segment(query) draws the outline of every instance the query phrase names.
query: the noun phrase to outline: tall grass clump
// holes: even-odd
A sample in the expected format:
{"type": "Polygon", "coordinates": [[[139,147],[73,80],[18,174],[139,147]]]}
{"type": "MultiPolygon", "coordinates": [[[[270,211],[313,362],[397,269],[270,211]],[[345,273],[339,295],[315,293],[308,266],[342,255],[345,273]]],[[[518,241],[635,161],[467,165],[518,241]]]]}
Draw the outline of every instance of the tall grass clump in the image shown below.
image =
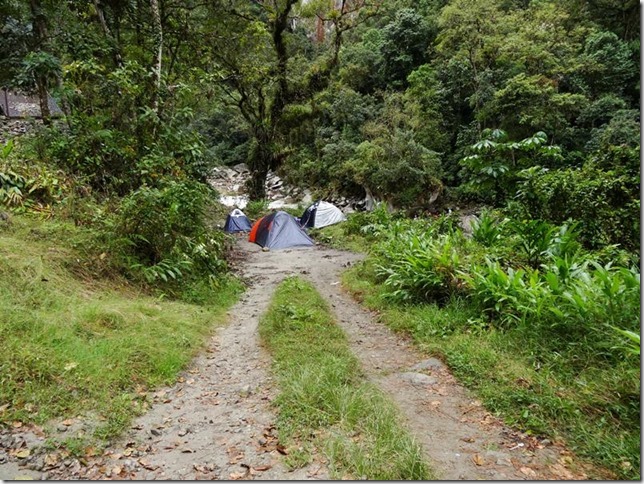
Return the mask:
{"type": "Polygon", "coordinates": [[[345,335],[335,323],[327,305],[310,284],[296,278],[288,278],[278,287],[268,312],[260,322],[260,336],[274,357],[273,369],[279,381],[280,393],[274,404],[278,407],[278,429],[281,441],[286,442],[290,449],[287,463],[294,468],[305,465],[310,461],[313,448],[323,449],[329,459],[333,474],[337,477],[356,479],[399,480],[421,480],[433,477],[427,465],[423,462],[420,449],[403,428],[394,406],[376,387],[366,381],[356,358],[351,354],[345,335]]]}
{"type": "Polygon", "coordinates": [[[458,275],[459,271],[471,263],[478,253],[472,243],[443,218],[439,218],[432,225],[423,220],[409,221],[397,221],[389,225],[380,235],[380,239],[372,249],[376,263],[376,272],[383,284],[390,289],[386,296],[400,301],[419,302],[430,300],[441,302],[460,292],[463,284],[458,275]]]}

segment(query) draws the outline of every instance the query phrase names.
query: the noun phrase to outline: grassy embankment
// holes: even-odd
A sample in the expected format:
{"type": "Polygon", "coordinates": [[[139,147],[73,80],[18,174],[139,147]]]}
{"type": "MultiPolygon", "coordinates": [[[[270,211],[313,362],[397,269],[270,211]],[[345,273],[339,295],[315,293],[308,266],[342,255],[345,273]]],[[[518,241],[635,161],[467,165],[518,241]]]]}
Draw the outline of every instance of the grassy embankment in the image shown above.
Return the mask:
{"type": "MultiPolygon", "coordinates": [[[[226,309],[235,301],[241,287],[232,279],[196,299],[208,299],[208,304],[199,305],[167,300],[160,294],[156,297],[137,288],[116,277],[97,279],[84,270],[82,256],[73,247],[73,242],[83,231],[70,224],[36,221],[16,216],[11,224],[0,226],[0,375],[0,425],[37,424],[47,429],[63,419],[80,415],[96,423],[94,434],[83,437],[99,443],[116,435],[126,428],[133,417],[147,406],[147,392],[160,385],[172,383],[178,374],[199,350],[213,327],[224,322],[226,309]]],[[[69,446],[79,443],[70,437],[69,446]]],[[[207,290],[202,285],[194,291],[207,290]]]]}
{"type": "Polygon", "coordinates": [[[480,316],[466,299],[454,299],[446,304],[395,304],[386,296],[387,288],[377,282],[372,263],[368,261],[349,269],[343,276],[343,283],[355,297],[370,309],[377,310],[381,321],[393,330],[407,333],[425,353],[443,358],[459,381],[474,391],[488,409],[511,425],[538,436],[565,441],[570,449],[597,465],[608,469],[613,473],[590,476],[596,478],[640,479],[639,371],[630,364],[586,366],[582,368],[566,354],[544,355],[534,351],[532,344],[527,343],[521,331],[499,331],[492,328],[471,326],[480,316]]]}
{"type": "Polygon", "coordinates": [[[280,440],[290,449],[286,464],[298,468],[309,462],[315,449],[322,449],[328,458],[334,478],[393,480],[419,480],[430,479],[434,476],[429,468],[422,460],[419,447],[404,430],[394,407],[378,389],[365,380],[356,358],[351,354],[345,335],[335,323],[326,304],[310,284],[296,278],[288,278],[277,290],[268,312],[260,322],[260,336],[274,357],[273,369],[277,376],[281,392],[275,403],[278,409],[278,429],[280,440]]]}

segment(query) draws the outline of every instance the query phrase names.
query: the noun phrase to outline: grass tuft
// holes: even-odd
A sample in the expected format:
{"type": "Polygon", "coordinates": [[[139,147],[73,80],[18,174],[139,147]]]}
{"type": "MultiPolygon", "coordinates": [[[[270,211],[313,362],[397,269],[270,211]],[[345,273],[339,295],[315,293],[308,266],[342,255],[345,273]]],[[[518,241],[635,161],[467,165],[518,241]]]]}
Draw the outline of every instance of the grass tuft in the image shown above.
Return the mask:
{"type": "Polygon", "coordinates": [[[367,382],[355,357],[351,354],[345,335],[335,323],[327,305],[311,285],[295,277],[284,280],[277,290],[268,312],[260,323],[260,337],[274,357],[274,369],[279,381],[281,392],[275,402],[279,412],[278,427],[280,439],[290,449],[287,464],[293,467],[300,467],[310,462],[315,449],[323,449],[329,459],[331,469],[336,477],[355,479],[400,480],[424,480],[433,478],[431,470],[423,460],[420,447],[405,431],[395,407],[377,387],[367,382]]]}
{"type": "Polygon", "coordinates": [[[353,233],[347,233],[346,229],[342,223],[326,226],[328,227],[310,229],[310,235],[317,241],[332,248],[340,250],[346,250],[359,253],[365,253],[367,245],[363,236],[353,233]]]}

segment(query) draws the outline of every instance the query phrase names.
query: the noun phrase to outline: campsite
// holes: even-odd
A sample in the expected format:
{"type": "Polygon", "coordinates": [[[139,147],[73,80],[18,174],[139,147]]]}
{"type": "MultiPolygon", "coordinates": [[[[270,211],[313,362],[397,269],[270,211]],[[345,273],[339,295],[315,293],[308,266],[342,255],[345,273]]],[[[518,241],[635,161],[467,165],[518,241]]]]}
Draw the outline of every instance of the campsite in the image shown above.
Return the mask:
{"type": "Polygon", "coordinates": [[[0,7],[0,480],[416,480],[641,480],[641,138],[640,5],[633,1],[521,0],[223,0],[58,2],[11,0],[0,7]]]}

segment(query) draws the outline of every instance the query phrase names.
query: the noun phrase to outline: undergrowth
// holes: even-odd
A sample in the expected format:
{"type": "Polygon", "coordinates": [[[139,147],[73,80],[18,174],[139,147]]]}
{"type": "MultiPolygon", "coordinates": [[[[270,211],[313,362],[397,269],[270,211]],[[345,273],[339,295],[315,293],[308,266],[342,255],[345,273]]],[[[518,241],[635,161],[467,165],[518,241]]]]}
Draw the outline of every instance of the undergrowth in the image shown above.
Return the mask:
{"type": "Polygon", "coordinates": [[[421,458],[420,448],[403,429],[393,404],[375,387],[366,381],[355,358],[351,353],[344,334],[335,323],[326,304],[310,284],[296,278],[289,278],[278,287],[268,312],[260,321],[260,336],[274,357],[273,369],[277,376],[281,392],[275,402],[278,409],[278,430],[280,438],[291,449],[286,462],[292,467],[300,467],[310,463],[315,448],[323,448],[329,460],[332,471],[338,478],[352,479],[403,480],[420,480],[433,478],[431,471],[421,458]]]}
{"type": "Polygon", "coordinates": [[[98,279],[93,272],[85,269],[83,257],[71,242],[82,239],[86,229],[62,222],[44,222],[14,215],[11,223],[0,226],[0,376],[0,423],[7,425],[16,422],[44,425],[46,429],[60,419],[84,415],[96,421],[93,438],[100,440],[113,438],[126,428],[133,417],[148,406],[147,393],[155,387],[173,382],[177,374],[197,353],[213,327],[224,322],[226,309],[234,302],[241,287],[233,278],[221,277],[216,280],[187,281],[175,300],[167,300],[162,291],[150,291],[115,274],[98,279]]]}
{"type": "Polygon", "coordinates": [[[401,218],[380,208],[372,213],[354,214],[343,227],[340,237],[359,236],[369,256],[365,262],[345,273],[344,282],[358,300],[380,313],[383,322],[394,329],[411,335],[422,349],[444,358],[460,381],[476,391],[487,407],[512,425],[538,435],[565,439],[575,452],[623,479],[638,479],[640,474],[640,289],[639,256],[612,245],[593,252],[583,248],[574,221],[557,226],[544,221],[518,218],[512,211],[483,212],[473,225],[471,237],[465,237],[454,215],[414,219],[401,218]]]}

